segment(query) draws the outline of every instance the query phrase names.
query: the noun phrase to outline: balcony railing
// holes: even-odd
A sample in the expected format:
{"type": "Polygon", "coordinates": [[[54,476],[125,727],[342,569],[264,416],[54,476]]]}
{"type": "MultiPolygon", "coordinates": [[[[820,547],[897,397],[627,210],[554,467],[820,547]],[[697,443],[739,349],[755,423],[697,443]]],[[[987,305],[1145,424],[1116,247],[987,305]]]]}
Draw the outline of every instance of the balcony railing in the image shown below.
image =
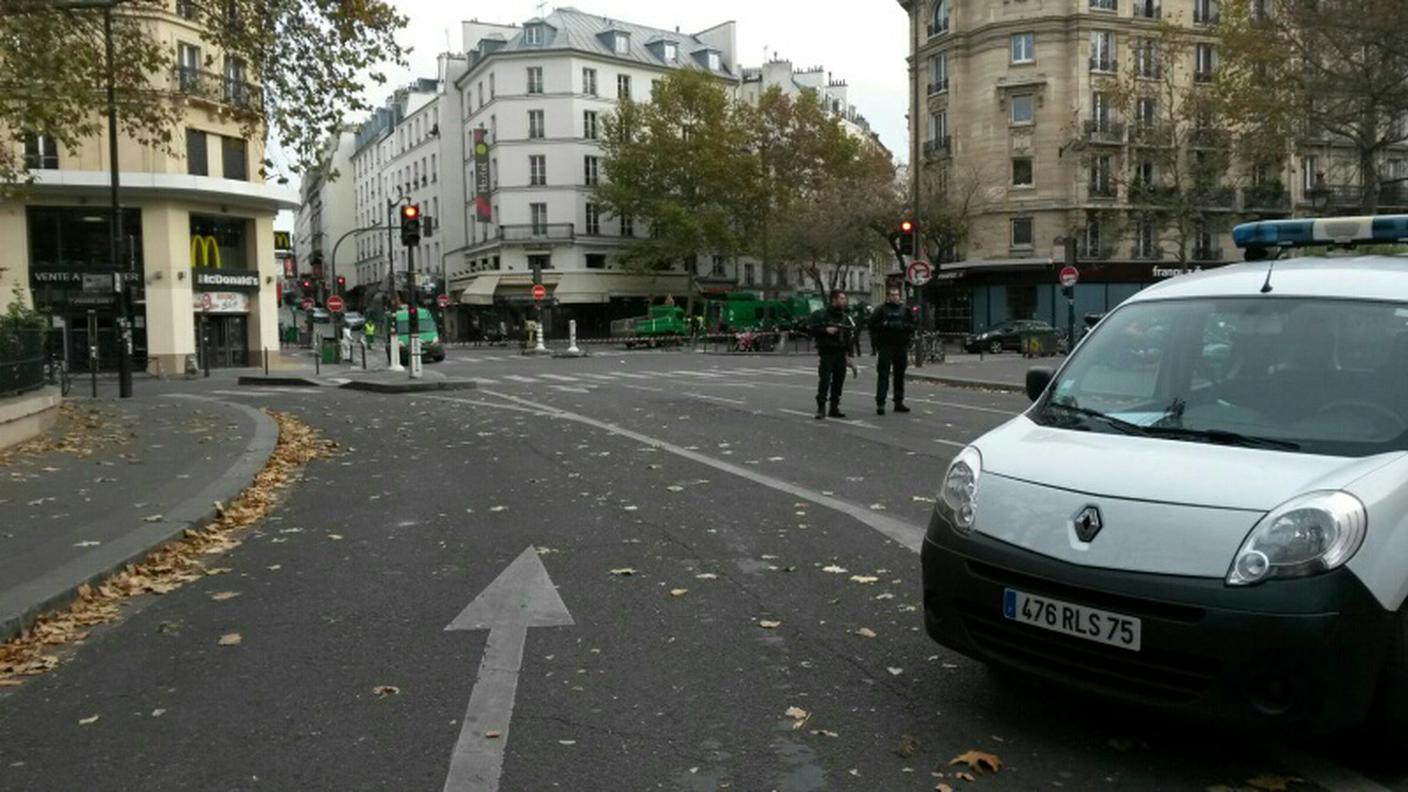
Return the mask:
{"type": "Polygon", "coordinates": [[[568,223],[526,224],[504,225],[498,226],[498,239],[504,242],[513,243],[525,243],[559,241],[570,241],[576,238],[574,224],[568,223]]]}
{"type": "Polygon", "coordinates": [[[946,92],[949,88],[949,79],[947,77],[930,81],[928,85],[928,95],[934,95],[946,92]]]}
{"type": "Polygon", "coordinates": [[[1110,145],[1120,145],[1125,142],[1126,134],[1126,129],[1124,124],[1107,120],[1094,119],[1086,121],[1084,126],[1087,142],[1110,145]]]}
{"type": "Polygon", "coordinates": [[[1236,189],[1228,187],[1211,187],[1196,191],[1194,195],[1194,202],[1202,207],[1218,209],[1233,209],[1236,205],[1236,189]]]}
{"type": "Polygon", "coordinates": [[[229,79],[223,75],[202,70],[183,67],[175,67],[173,81],[179,91],[195,98],[237,107],[256,113],[263,113],[262,88],[246,81],[229,79]]]}
{"type": "Polygon", "coordinates": [[[1155,184],[1146,184],[1136,181],[1129,186],[1129,203],[1136,204],[1166,203],[1175,196],[1176,190],[1170,186],[1155,184]]]}
{"type": "Polygon", "coordinates": [[[1118,69],[1117,59],[1111,58],[1101,58],[1093,57],[1089,59],[1090,72],[1115,73],[1118,69]]]}
{"type": "Polygon", "coordinates": [[[1172,138],[1172,130],[1168,125],[1157,123],[1138,123],[1133,127],[1131,138],[1136,145],[1157,146],[1165,146],[1170,145],[1172,138]]]}
{"type": "Polygon", "coordinates": [[[1220,247],[1204,246],[1195,246],[1192,256],[1192,260],[1200,262],[1208,262],[1221,261],[1223,257],[1223,252],[1220,247]]]}
{"type": "Polygon", "coordinates": [[[1101,201],[1115,200],[1118,196],[1116,187],[1110,183],[1100,184],[1094,183],[1089,186],[1088,194],[1091,200],[1103,200],[1101,201]]]}
{"type": "Polygon", "coordinates": [[[1199,83],[1211,83],[1214,79],[1214,73],[1209,70],[1207,71],[1195,71],[1193,75],[1194,82],[1199,83]]]}
{"type": "Polygon", "coordinates": [[[1202,9],[1195,2],[1194,18],[1193,20],[1195,24],[1204,25],[1215,25],[1219,23],[1220,16],[1217,10],[1206,11],[1202,9]]]}
{"type": "Polygon", "coordinates": [[[1091,245],[1083,244],[1078,247],[1077,255],[1079,259],[1087,261],[1103,261],[1113,258],[1115,254],[1115,247],[1111,245],[1091,245]]]}
{"type": "Polygon", "coordinates": [[[1096,10],[1114,12],[1118,11],[1118,5],[1117,0],[1089,0],[1089,6],[1092,10],[1096,10]]]}
{"type": "Polygon", "coordinates": [[[1136,244],[1131,252],[1131,257],[1137,260],[1156,261],[1162,259],[1163,252],[1159,245],[1156,244],[1149,248],[1144,247],[1136,244]]]}
{"type": "Polygon", "coordinates": [[[1290,211],[1290,195],[1284,188],[1277,186],[1253,186],[1242,189],[1242,206],[1245,211],[1268,212],[1279,212],[1290,211]]]}
{"type": "Polygon", "coordinates": [[[940,159],[946,159],[952,156],[952,141],[951,136],[943,136],[924,141],[924,154],[927,159],[935,160],[940,159]]]}
{"type": "Polygon", "coordinates": [[[1152,0],[1135,0],[1132,11],[1133,17],[1137,19],[1150,20],[1157,20],[1161,18],[1161,4],[1152,0]]]}

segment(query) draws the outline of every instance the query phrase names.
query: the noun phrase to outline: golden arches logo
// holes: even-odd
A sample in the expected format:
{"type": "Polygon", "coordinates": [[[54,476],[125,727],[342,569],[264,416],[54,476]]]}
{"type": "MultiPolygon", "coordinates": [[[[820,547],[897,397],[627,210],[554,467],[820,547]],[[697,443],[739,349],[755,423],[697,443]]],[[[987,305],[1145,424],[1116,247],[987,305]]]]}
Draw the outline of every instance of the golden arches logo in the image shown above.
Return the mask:
{"type": "Polygon", "coordinates": [[[213,251],[214,262],[214,269],[222,268],[221,256],[218,243],[213,236],[201,236],[193,235],[190,244],[190,259],[192,269],[201,266],[209,268],[213,251]]]}

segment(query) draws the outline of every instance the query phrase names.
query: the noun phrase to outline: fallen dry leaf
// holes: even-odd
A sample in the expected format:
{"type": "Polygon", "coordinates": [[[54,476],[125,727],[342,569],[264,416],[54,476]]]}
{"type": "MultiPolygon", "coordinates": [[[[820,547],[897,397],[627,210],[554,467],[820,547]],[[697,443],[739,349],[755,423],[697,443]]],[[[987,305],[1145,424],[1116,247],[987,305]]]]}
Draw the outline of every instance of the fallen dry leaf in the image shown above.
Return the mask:
{"type": "Polygon", "coordinates": [[[903,669],[899,667],[887,667],[887,671],[894,676],[899,676],[903,674],[903,669]]]}
{"type": "Polygon", "coordinates": [[[610,569],[610,574],[614,576],[633,576],[637,574],[637,572],[634,568],[625,567],[621,568],[610,569]]]}
{"type": "Polygon", "coordinates": [[[935,788],[935,792],[954,792],[953,787],[945,783],[940,782],[935,788]]]}
{"type": "Polygon", "coordinates": [[[718,575],[714,573],[701,573],[696,575],[696,579],[703,580],[714,580],[718,578],[718,575]]]}
{"type": "Polygon", "coordinates": [[[872,630],[866,627],[861,627],[855,631],[855,634],[861,637],[874,639],[878,635],[872,630]]]}
{"type": "Polygon", "coordinates": [[[1266,792],[1286,792],[1290,789],[1292,784],[1304,783],[1303,779],[1289,777],[1273,774],[1261,774],[1247,781],[1248,785],[1256,789],[1266,792]]]}
{"type": "Polygon", "coordinates": [[[372,692],[376,695],[383,698],[390,696],[398,695],[400,691],[399,687],[388,685],[381,685],[373,688],[372,692]]]}
{"type": "Polygon", "coordinates": [[[849,579],[853,582],[866,585],[878,582],[879,578],[874,576],[853,575],[849,579]]]}
{"type": "Polygon", "coordinates": [[[96,722],[100,719],[101,715],[94,715],[89,717],[80,719],[78,722],[81,725],[90,725],[96,722]]]}
{"type": "Polygon", "coordinates": [[[904,734],[901,738],[894,752],[902,758],[908,758],[912,756],[917,752],[919,745],[917,738],[908,734],[904,734]]]}
{"type": "Polygon", "coordinates": [[[765,629],[774,629],[781,626],[782,622],[773,620],[758,620],[758,626],[765,629]]]}
{"type": "Polygon", "coordinates": [[[794,730],[801,729],[811,717],[810,712],[795,706],[789,706],[785,712],[786,716],[794,721],[793,726],[794,730]]]}
{"type": "Polygon", "coordinates": [[[959,772],[954,775],[960,779],[969,782],[975,781],[975,778],[972,774],[964,772],[959,772]]]}
{"type": "Polygon", "coordinates": [[[215,601],[226,601],[240,596],[240,592],[228,591],[221,591],[210,594],[210,598],[215,601]]]}
{"type": "Polygon", "coordinates": [[[824,572],[835,574],[845,574],[849,571],[842,567],[833,564],[822,568],[823,573],[824,572]]]}
{"type": "Polygon", "coordinates": [[[839,736],[838,732],[822,729],[810,730],[810,733],[815,736],[822,736],[830,738],[838,738],[839,736]]]}
{"type": "Polygon", "coordinates": [[[985,771],[996,772],[1001,768],[1001,759],[993,754],[975,750],[970,750],[956,757],[949,762],[949,766],[960,765],[966,765],[969,769],[979,772],[985,771]]]}
{"type": "Polygon", "coordinates": [[[218,641],[218,645],[223,646],[236,646],[242,644],[242,636],[238,633],[230,633],[222,636],[218,641]]]}
{"type": "Polygon", "coordinates": [[[153,523],[160,522],[164,519],[164,515],[160,514],[154,514],[156,515],[151,515],[144,518],[144,522],[153,523]]]}
{"type": "Polygon", "coordinates": [[[489,739],[497,739],[501,737],[502,733],[496,730],[491,731],[486,731],[484,734],[485,737],[489,739]]]}
{"type": "Polygon", "coordinates": [[[689,590],[682,588],[674,588],[669,592],[672,597],[681,597],[685,595],[689,590]]]}

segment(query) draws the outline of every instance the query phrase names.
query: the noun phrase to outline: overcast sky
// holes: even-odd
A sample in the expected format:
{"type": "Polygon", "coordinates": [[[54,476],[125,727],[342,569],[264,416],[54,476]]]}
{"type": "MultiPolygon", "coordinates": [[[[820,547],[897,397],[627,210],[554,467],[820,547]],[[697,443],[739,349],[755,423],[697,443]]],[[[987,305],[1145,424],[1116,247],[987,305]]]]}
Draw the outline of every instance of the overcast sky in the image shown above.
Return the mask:
{"type": "MultiPolygon", "coordinates": [[[[799,69],[822,65],[834,78],[848,82],[850,102],[857,107],[899,161],[907,160],[906,16],[896,0],[880,0],[851,4],[844,13],[830,13],[837,5],[798,0],[706,0],[694,2],[663,2],[659,0],[583,0],[569,4],[582,11],[663,29],[696,32],[730,20],[736,21],[740,65],[757,66],[774,55],[791,61],[799,69]]],[[[490,2],[435,0],[391,0],[410,21],[401,39],[414,48],[409,69],[388,71],[389,84],[371,90],[368,99],[378,105],[393,88],[420,76],[435,77],[436,56],[448,48],[461,49],[459,22],[473,18],[492,23],[520,24],[538,14],[538,0],[497,0],[490,2]]],[[[291,217],[281,217],[280,227],[292,227],[291,217]]],[[[543,3],[547,12],[565,3],[543,3]]]]}

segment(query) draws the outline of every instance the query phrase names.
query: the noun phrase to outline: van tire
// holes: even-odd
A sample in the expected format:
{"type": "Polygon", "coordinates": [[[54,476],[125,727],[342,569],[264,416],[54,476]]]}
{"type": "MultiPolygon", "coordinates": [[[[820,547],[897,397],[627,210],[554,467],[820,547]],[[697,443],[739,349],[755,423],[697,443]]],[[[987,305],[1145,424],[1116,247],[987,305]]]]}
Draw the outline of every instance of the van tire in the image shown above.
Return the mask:
{"type": "Polygon", "coordinates": [[[1374,701],[1367,726],[1372,734],[1383,735],[1402,735],[1408,728],[1408,606],[1404,606],[1397,614],[1393,640],[1386,655],[1374,701]]]}

